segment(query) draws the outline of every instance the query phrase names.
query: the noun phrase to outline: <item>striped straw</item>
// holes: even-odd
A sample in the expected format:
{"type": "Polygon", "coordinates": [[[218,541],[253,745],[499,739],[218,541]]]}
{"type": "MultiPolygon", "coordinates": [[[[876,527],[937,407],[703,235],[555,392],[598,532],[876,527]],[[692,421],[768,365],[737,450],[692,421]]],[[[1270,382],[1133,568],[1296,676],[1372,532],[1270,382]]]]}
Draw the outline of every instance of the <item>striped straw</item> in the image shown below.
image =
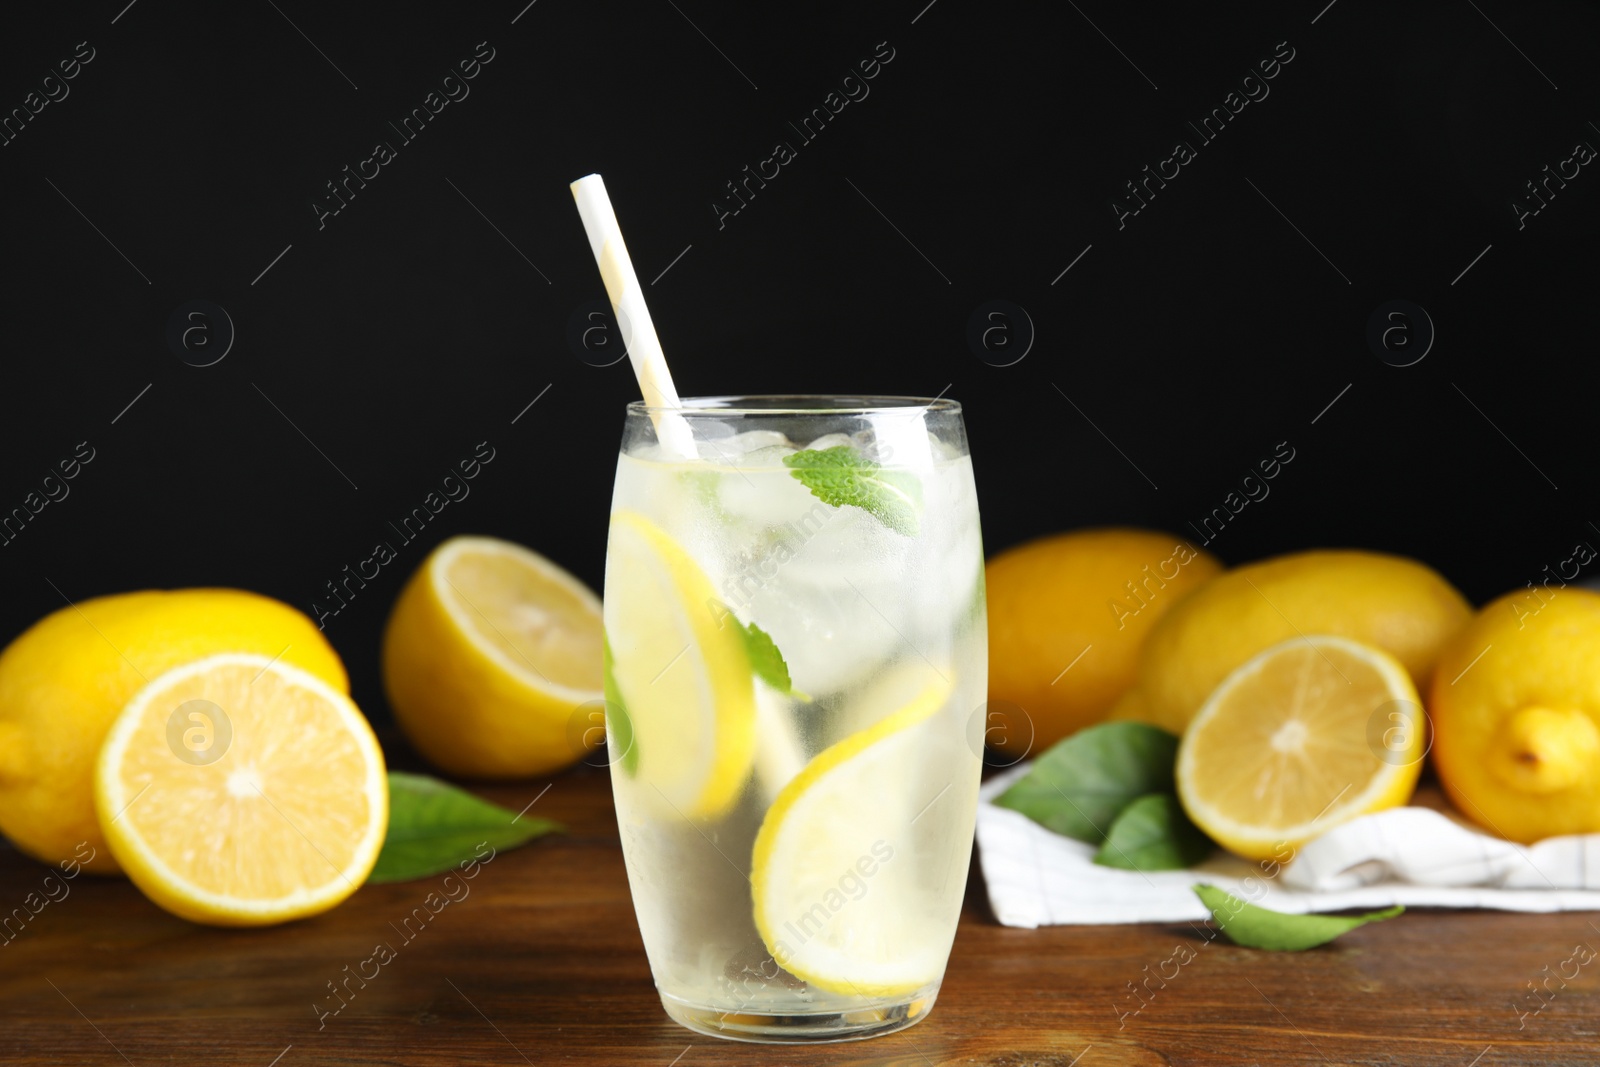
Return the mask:
{"type": "Polygon", "coordinates": [[[646,404],[653,409],[651,415],[660,444],[671,459],[698,459],[689,423],[676,410],[681,404],[646,302],[601,176],[596,172],[571,183],[570,187],[618,322],[624,333],[624,342],[646,404]]]}

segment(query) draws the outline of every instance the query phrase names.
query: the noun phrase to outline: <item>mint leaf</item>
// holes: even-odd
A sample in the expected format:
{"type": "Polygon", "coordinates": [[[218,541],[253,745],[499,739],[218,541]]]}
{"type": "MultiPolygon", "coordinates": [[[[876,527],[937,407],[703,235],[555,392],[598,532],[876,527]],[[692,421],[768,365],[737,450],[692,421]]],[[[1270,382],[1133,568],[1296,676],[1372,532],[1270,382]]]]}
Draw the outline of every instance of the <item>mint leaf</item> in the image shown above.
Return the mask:
{"type": "Polygon", "coordinates": [[[917,537],[922,500],[921,483],[908,471],[886,470],[873,463],[851,446],[841,445],[825,449],[803,450],[784,457],[783,461],[793,474],[815,497],[832,506],[856,506],[871,514],[889,528],[909,537],[917,537]]]}
{"type": "Polygon", "coordinates": [[[1215,846],[1187,817],[1176,797],[1158,793],[1139,797],[1123,809],[1109,827],[1105,841],[1094,858],[1096,864],[1116,868],[1140,871],[1184,869],[1206,858],[1215,846]]]}
{"type": "Polygon", "coordinates": [[[1174,766],[1178,742],[1176,734],[1138,722],[1111,722],[1088,727],[1054,745],[1035,762],[1028,775],[1000,795],[994,803],[1018,811],[1054,832],[1093,844],[1102,843],[1117,816],[1134,801],[1150,793],[1174,793],[1174,766]]]}
{"type": "Polygon", "coordinates": [[[746,650],[755,674],[781,693],[789,694],[793,688],[786,662],[771,636],[753,623],[740,626],[745,642],[746,650]]]}
{"type": "Polygon", "coordinates": [[[1197,884],[1192,889],[1211,912],[1218,927],[1233,942],[1242,946],[1275,951],[1302,951],[1330,942],[1348,931],[1371,922],[1384,921],[1403,913],[1405,907],[1398,905],[1365,915],[1349,917],[1306,914],[1286,914],[1248,903],[1214,886],[1197,884]]]}
{"type": "Polygon", "coordinates": [[[502,852],[562,827],[557,822],[519,814],[487,802],[449,784],[427,776],[392,772],[388,773],[389,817],[386,839],[368,882],[377,883],[413,880],[446,871],[466,861],[481,858],[476,848],[485,843],[502,852]]]}
{"type": "Polygon", "coordinates": [[[603,694],[606,705],[607,723],[606,744],[622,751],[622,755],[614,762],[620,762],[625,772],[631,777],[636,773],[639,759],[636,740],[631,725],[631,719],[624,703],[613,673],[613,657],[607,638],[603,642],[603,694]]]}

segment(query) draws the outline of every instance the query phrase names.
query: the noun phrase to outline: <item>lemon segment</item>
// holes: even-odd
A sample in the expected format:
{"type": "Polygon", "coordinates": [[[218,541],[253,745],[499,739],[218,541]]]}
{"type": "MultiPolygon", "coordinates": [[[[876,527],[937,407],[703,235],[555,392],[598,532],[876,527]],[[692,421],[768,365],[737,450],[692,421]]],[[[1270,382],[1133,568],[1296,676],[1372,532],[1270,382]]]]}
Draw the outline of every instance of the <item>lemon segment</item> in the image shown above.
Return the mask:
{"type": "Polygon", "coordinates": [[[848,995],[891,997],[923,988],[939,980],[950,947],[947,939],[929,937],[929,931],[948,929],[953,916],[934,916],[918,904],[927,897],[926,870],[909,839],[922,812],[939,801],[942,790],[919,772],[930,750],[924,733],[953,692],[950,682],[934,673],[929,683],[897,711],[819,753],[780,793],[767,812],[755,840],[751,878],[755,923],[772,958],[788,972],[821,989],[848,995]],[[861,895],[842,896],[840,885],[864,886],[861,895]]]}
{"type": "Polygon", "coordinates": [[[362,884],[376,861],[385,834],[388,810],[384,760],[369,724],[349,698],[307,672],[254,654],[221,654],[178,667],[154,679],[129,702],[110,729],[95,770],[95,807],[111,850],[134,883],[154,902],[182,918],[217,925],[265,925],[317,914],[338,904],[362,884]],[[174,741],[173,713],[214,752],[198,763],[182,755],[189,735],[174,741]]]}
{"type": "Polygon", "coordinates": [[[644,801],[687,819],[708,820],[724,814],[738,799],[755,761],[757,714],[752,670],[737,619],[722,608],[710,579],[681,546],[657,526],[636,513],[623,511],[613,514],[607,556],[605,633],[612,655],[612,674],[626,710],[637,755],[636,775],[644,801]]]}
{"type": "Polygon", "coordinates": [[[528,777],[557,769],[578,760],[599,737],[571,729],[572,714],[579,705],[602,699],[603,640],[600,601],[585,585],[550,561],[523,546],[489,537],[457,536],[439,545],[409,580],[392,610],[383,641],[384,686],[401,728],[413,745],[434,764],[453,774],[482,778],[528,777]]]}
{"type": "Polygon", "coordinates": [[[1232,672],[1205,702],[1180,742],[1176,767],[1178,795],[1193,822],[1226,848],[1249,859],[1283,858],[1283,853],[1356,816],[1405,804],[1415,786],[1425,752],[1420,700],[1404,666],[1387,652],[1343,638],[1323,635],[1292,639],[1267,649],[1232,672]],[[1373,745],[1374,730],[1385,743],[1373,745]]]}

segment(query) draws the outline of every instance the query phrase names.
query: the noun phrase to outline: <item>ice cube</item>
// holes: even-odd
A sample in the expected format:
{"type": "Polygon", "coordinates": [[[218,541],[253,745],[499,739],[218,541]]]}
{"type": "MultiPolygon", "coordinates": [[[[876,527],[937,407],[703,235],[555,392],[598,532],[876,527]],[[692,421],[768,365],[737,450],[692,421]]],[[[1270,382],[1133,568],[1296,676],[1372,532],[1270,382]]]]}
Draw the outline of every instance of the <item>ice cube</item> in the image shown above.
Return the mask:
{"type": "MultiPolygon", "coordinates": [[[[816,696],[839,692],[865,679],[895,652],[901,641],[893,626],[875,610],[873,604],[863,602],[863,596],[884,593],[874,586],[871,594],[843,581],[809,581],[790,563],[758,589],[741,613],[763,626],[783,653],[795,687],[816,696]]],[[[895,603],[878,594],[874,600],[893,612],[895,603]]]]}
{"type": "Polygon", "coordinates": [[[751,455],[750,462],[718,473],[717,498],[722,513],[735,537],[747,542],[762,537],[767,528],[781,526],[805,514],[817,501],[781,462],[781,452],[775,448],[770,459],[751,455]]]}
{"type": "Polygon", "coordinates": [[[929,434],[933,456],[937,461],[944,462],[954,461],[963,458],[964,454],[957,446],[935,435],[929,434]]]}
{"type": "Polygon", "coordinates": [[[730,601],[743,617],[753,619],[769,631],[788,661],[795,686],[814,695],[833,692],[851,685],[894,652],[914,623],[909,585],[919,552],[914,543],[859,507],[832,507],[808,496],[800,515],[774,527],[732,576],[730,601]]]}
{"type": "Polygon", "coordinates": [[[851,446],[855,443],[851,435],[843,433],[832,433],[817,438],[806,446],[806,450],[824,450],[830,448],[842,446],[851,446]]]}
{"type": "Polygon", "coordinates": [[[738,466],[745,457],[764,450],[786,448],[792,451],[794,447],[784,433],[768,430],[755,430],[719,437],[697,434],[697,445],[701,458],[713,462],[738,466]]]}

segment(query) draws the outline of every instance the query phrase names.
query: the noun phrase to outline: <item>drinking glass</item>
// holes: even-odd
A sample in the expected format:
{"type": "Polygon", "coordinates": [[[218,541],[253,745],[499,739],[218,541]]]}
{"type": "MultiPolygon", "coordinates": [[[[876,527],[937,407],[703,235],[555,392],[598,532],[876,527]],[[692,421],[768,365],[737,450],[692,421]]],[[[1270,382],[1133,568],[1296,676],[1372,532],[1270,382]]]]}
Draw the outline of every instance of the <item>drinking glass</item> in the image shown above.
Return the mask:
{"type": "Polygon", "coordinates": [[[946,399],[822,396],[689,398],[670,410],[629,404],[614,489],[604,595],[607,733],[616,810],[634,907],[658,992],[670,1017],[701,1034],[755,1041],[841,1040],[893,1032],[925,1018],[937,995],[955,932],[966,881],[978,791],[987,665],[983,556],[973,475],[959,403],[946,399]],[[666,447],[684,435],[661,432],[663,419],[688,424],[696,456],[666,447]]]}

